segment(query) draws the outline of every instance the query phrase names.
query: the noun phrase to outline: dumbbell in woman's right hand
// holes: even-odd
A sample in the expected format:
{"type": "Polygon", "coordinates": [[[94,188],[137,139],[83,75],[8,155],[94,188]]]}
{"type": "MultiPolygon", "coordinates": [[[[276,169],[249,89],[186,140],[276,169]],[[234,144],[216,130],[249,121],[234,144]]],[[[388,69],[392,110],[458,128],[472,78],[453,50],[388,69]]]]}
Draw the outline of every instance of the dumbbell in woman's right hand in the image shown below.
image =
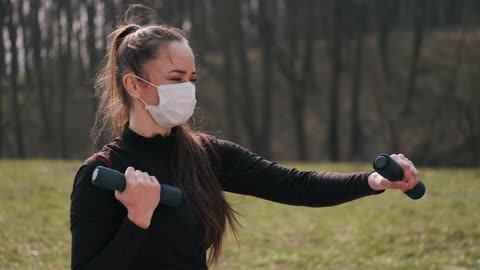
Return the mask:
{"type": "Polygon", "coordinates": [[[150,226],[151,219],[156,208],[160,201],[160,195],[161,187],[155,176],[150,176],[148,173],[136,170],[132,167],[128,167],[125,172],[126,183],[126,187],[123,192],[115,191],[115,197],[128,209],[128,218],[139,227],[146,229],[150,226]]]}

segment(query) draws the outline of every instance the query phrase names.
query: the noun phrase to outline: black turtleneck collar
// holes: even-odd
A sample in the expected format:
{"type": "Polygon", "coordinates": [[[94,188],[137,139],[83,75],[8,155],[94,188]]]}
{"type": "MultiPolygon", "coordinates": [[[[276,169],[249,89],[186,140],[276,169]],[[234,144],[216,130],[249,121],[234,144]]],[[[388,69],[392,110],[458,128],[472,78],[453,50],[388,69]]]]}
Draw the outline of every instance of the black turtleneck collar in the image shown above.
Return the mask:
{"type": "Polygon", "coordinates": [[[158,150],[158,148],[170,148],[173,143],[174,137],[174,132],[173,128],[170,135],[165,136],[158,134],[152,137],[148,138],[141,135],[129,128],[128,123],[126,123],[122,132],[121,136],[124,141],[129,145],[143,146],[152,148],[158,150]]]}
{"type": "Polygon", "coordinates": [[[165,136],[158,134],[152,137],[146,137],[139,134],[132,130],[127,123],[123,126],[123,129],[121,135],[113,141],[109,151],[113,166],[121,165],[121,170],[125,170],[129,166],[133,167],[137,170],[147,172],[151,175],[155,175],[160,182],[166,184],[171,184],[172,178],[170,174],[170,168],[176,135],[176,128],[174,127],[169,135],[165,136]]]}

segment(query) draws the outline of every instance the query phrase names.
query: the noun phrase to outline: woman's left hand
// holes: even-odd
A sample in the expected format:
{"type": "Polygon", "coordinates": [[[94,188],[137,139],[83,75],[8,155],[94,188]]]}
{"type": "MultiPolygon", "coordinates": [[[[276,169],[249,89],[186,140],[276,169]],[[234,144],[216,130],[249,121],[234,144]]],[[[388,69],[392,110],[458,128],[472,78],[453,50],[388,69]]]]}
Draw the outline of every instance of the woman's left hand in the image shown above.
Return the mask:
{"type": "Polygon", "coordinates": [[[406,158],[403,154],[394,154],[390,156],[400,165],[403,171],[404,177],[401,181],[390,181],[384,178],[376,172],[369,175],[368,182],[370,186],[373,190],[395,189],[399,189],[403,192],[411,189],[417,185],[420,180],[420,175],[418,171],[410,160],[406,158]]]}

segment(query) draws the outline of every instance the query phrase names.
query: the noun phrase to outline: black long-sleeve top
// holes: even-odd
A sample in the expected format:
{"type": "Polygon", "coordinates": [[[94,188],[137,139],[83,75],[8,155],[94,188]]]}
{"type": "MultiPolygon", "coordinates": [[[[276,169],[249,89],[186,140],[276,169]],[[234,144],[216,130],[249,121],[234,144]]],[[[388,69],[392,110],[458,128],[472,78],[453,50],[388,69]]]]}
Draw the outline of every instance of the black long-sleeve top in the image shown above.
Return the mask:
{"type": "MultiPolygon", "coordinates": [[[[161,184],[175,185],[174,179],[169,179],[168,165],[175,137],[174,133],[167,136],[158,135],[151,138],[144,137],[134,132],[126,126],[121,135],[103,148],[103,150],[88,158],[79,169],[75,177],[71,198],[70,218],[72,241],[71,267],[76,270],[109,269],[207,269],[206,260],[206,250],[202,245],[204,234],[199,220],[184,201],[176,208],[159,205],[154,212],[149,229],[142,229],[127,218],[127,210],[114,196],[114,192],[92,186],[91,177],[94,169],[97,165],[108,166],[123,173],[128,165],[155,176],[161,184]]],[[[217,178],[225,191],[253,196],[285,204],[315,207],[330,206],[340,204],[365,196],[381,193],[370,188],[367,180],[370,172],[348,173],[319,172],[315,171],[300,171],[294,168],[288,168],[266,159],[235,143],[204,134],[209,140],[202,140],[211,158],[218,160],[217,178]]]]}

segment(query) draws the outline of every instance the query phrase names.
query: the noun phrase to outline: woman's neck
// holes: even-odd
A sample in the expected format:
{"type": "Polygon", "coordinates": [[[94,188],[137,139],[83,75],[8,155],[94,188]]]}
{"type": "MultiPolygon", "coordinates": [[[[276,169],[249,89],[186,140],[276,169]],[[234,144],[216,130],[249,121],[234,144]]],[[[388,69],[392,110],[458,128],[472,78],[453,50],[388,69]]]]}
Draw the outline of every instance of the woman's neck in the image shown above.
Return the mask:
{"type": "Polygon", "coordinates": [[[129,128],[136,133],[144,137],[149,138],[153,137],[159,134],[163,136],[169,136],[171,132],[171,128],[163,128],[157,125],[151,116],[149,112],[145,110],[143,106],[135,103],[130,113],[129,124],[129,128]]]}

